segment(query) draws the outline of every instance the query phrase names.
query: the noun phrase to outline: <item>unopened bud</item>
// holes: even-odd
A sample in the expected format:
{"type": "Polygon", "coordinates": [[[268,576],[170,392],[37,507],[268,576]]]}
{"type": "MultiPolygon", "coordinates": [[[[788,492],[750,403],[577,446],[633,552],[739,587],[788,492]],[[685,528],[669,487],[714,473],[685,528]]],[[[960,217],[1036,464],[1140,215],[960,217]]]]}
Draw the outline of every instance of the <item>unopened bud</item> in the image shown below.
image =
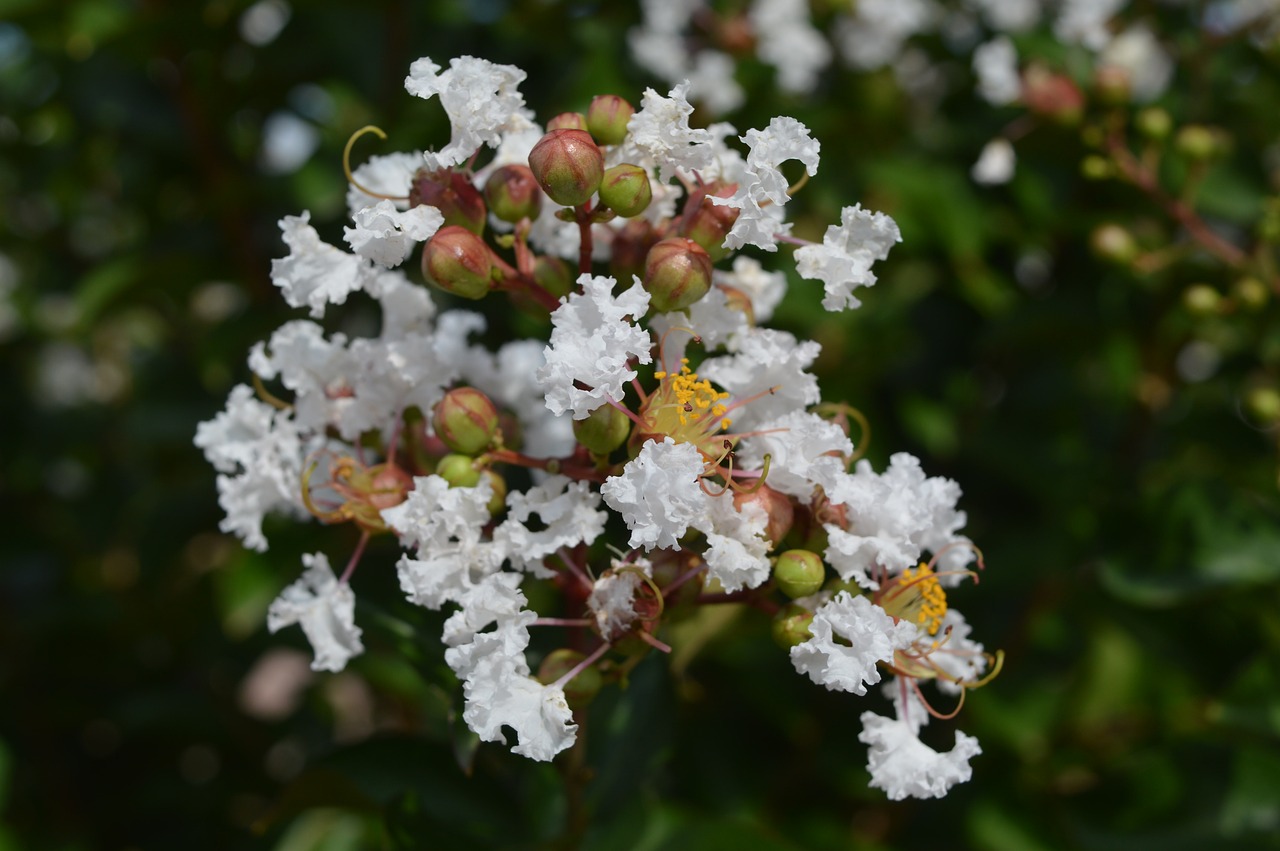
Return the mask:
{"type": "Polygon", "coordinates": [[[1214,288],[1206,284],[1194,284],[1186,289],[1183,294],[1183,303],[1191,313],[1198,315],[1211,315],[1216,313],[1221,303],[1221,296],[1214,288]]]}
{"type": "MultiPolygon", "coordinates": [[[[589,704],[602,687],[603,679],[595,666],[591,665],[583,669],[564,685],[565,698],[574,710],[589,704]]],[[[560,648],[547,655],[539,667],[537,678],[542,684],[551,684],[570,672],[586,658],[584,654],[569,648],[560,648]]]]}
{"type": "Polygon", "coordinates": [[[422,257],[422,270],[427,281],[443,290],[468,299],[477,300],[487,295],[491,287],[493,266],[490,250],[477,235],[460,226],[447,226],[440,229],[424,246],[422,257]]]}
{"type": "Polygon", "coordinates": [[[547,132],[568,129],[586,131],[588,130],[588,118],[581,113],[573,112],[564,112],[555,116],[548,121],[546,127],[547,132]]]}
{"type": "Polygon", "coordinates": [[[543,255],[535,259],[534,272],[534,281],[553,296],[558,298],[570,294],[574,280],[569,265],[559,258],[551,256],[543,255]]]}
{"type": "Polygon", "coordinates": [[[413,476],[393,463],[387,463],[370,468],[370,491],[368,503],[379,510],[401,504],[414,487],[413,476]]]}
{"type": "Polygon", "coordinates": [[[438,208],[444,218],[444,225],[454,225],[462,227],[476,234],[481,234],[486,224],[486,210],[483,196],[472,184],[468,175],[448,169],[433,172],[423,168],[417,171],[411,183],[409,194],[410,206],[426,205],[438,208]]]}
{"type": "Polygon", "coordinates": [[[825,567],[821,559],[816,553],[805,550],[789,550],[779,556],[773,568],[773,576],[780,590],[793,599],[810,595],[821,589],[825,576],[825,567]]]}
{"type": "Polygon", "coordinates": [[[529,165],[540,186],[555,203],[568,207],[575,207],[586,203],[599,188],[604,172],[603,157],[598,147],[586,131],[574,129],[549,131],[534,147],[529,156],[529,165]]]}
{"type": "Polygon", "coordinates": [[[506,498],[508,490],[506,480],[496,471],[490,469],[484,471],[484,476],[489,479],[492,487],[492,495],[486,507],[491,517],[502,511],[506,504],[506,498]]]}
{"type": "Polygon", "coordinates": [[[622,446],[630,434],[631,420],[621,411],[611,405],[606,404],[595,409],[586,418],[573,421],[573,432],[578,442],[596,455],[605,455],[622,446]]]}
{"type": "Polygon", "coordinates": [[[1252,415],[1262,422],[1270,424],[1280,419],[1280,392],[1271,387],[1255,387],[1248,392],[1245,403],[1252,415]]]}
{"type": "Polygon", "coordinates": [[[1102,259],[1121,264],[1128,264],[1135,259],[1139,251],[1139,247],[1130,232],[1122,226],[1114,223],[1107,223],[1098,226],[1091,234],[1090,244],[1095,254],[1102,259]]]}
{"type": "Polygon", "coordinates": [[[794,604],[790,604],[781,609],[774,618],[771,630],[774,641],[782,648],[788,649],[804,642],[813,637],[810,628],[813,618],[813,613],[802,607],[794,604]]]}
{"type": "Polygon", "coordinates": [[[481,473],[474,465],[474,459],[468,456],[459,454],[448,454],[438,460],[435,473],[445,480],[452,487],[459,487],[468,488],[473,487],[480,481],[481,473]]]}
{"type": "Polygon", "coordinates": [[[497,218],[514,224],[524,218],[535,219],[540,209],[542,194],[532,172],[528,167],[516,164],[511,164],[499,168],[492,173],[486,183],[484,194],[490,209],[497,218]]]}
{"type": "Polygon", "coordinates": [[[1232,293],[1241,306],[1249,310],[1258,310],[1265,306],[1269,298],[1269,292],[1265,284],[1255,277],[1250,276],[1237,280],[1232,287],[1232,293]]]}
{"type": "Polygon", "coordinates": [[[620,164],[605,170],[599,189],[599,199],[601,204],[611,209],[624,218],[628,218],[638,215],[648,207],[652,199],[652,191],[648,174],[642,167],[630,164],[620,164]]]}
{"type": "Polygon", "coordinates": [[[1175,144],[1179,152],[1189,159],[1196,160],[1207,160],[1219,152],[1219,143],[1218,134],[1208,127],[1201,125],[1185,125],[1178,133],[1175,140],[1175,144]]]}
{"type": "Polygon", "coordinates": [[[1172,129],[1172,118],[1166,110],[1158,107],[1149,107],[1140,111],[1136,117],[1135,122],[1137,129],[1144,135],[1153,140],[1159,141],[1167,138],[1172,129]]]}
{"type": "Polygon", "coordinates": [[[1120,106],[1129,102],[1132,90],[1130,72],[1126,69],[1117,65],[1103,65],[1096,69],[1094,77],[1094,90],[1100,102],[1109,106],[1120,106]]]}
{"type": "Polygon", "coordinates": [[[652,310],[661,313],[682,309],[700,300],[711,287],[712,262],[706,250],[692,240],[682,237],[672,237],[660,241],[651,248],[646,257],[642,286],[651,294],[650,305],[652,310]]]}
{"type": "Polygon", "coordinates": [[[447,447],[454,452],[469,455],[479,454],[490,446],[498,429],[499,415],[496,406],[484,393],[472,387],[459,387],[447,392],[434,407],[432,424],[436,434],[447,447]]]}
{"type": "Polygon", "coordinates": [[[706,250],[714,263],[726,257],[730,251],[724,247],[724,242],[741,212],[735,207],[713,203],[708,196],[728,197],[734,194],[737,184],[727,184],[717,187],[715,191],[688,199],[687,205],[698,205],[688,214],[682,218],[679,234],[696,242],[706,250]]]}
{"type": "Polygon", "coordinates": [[[1084,97],[1078,86],[1067,76],[1055,73],[1040,65],[1029,66],[1023,76],[1022,99],[1031,111],[1064,125],[1072,125],[1078,122],[1082,116],[1084,108],[1084,97]]]}
{"type": "Polygon", "coordinates": [[[1081,161],[1081,174],[1088,180],[1103,180],[1111,178],[1115,172],[1114,164],[1108,159],[1099,155],[1088,155],[1081,161]]]}
{"type": "Polygon", "coordinates": [[[734,506],[741,512],[747,505],[755,505],[764,510],[767,518],[765,536],[774,547],[778,546],[790,531],[794,521],[795,514],[793,505],[790,497],[766,485],[761,485],[749,491],[735,492],[733,496],[734,506]]]}
{"type": "Polygon", "coordinates": [[[621,143],[626,136],[628,123],[635,111],[633,106],[626,100],[616,95],[602,95],[594,97],[586,114],[587,128],[593,137],[601,144],[615,145],[621,143]]]}

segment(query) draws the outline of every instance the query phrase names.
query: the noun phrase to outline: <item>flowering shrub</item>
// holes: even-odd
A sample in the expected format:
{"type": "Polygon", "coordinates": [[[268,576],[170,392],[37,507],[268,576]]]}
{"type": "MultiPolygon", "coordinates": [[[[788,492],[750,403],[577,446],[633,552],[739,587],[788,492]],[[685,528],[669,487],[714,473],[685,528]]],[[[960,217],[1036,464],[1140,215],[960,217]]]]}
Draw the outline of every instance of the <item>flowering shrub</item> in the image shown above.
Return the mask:
{"type": "Polygon", "coordinates": [[[817,172],[820,145],[801,122],[783,117],[739,137],[747,152],[732,145],[733,126],[692,127],[686,85],[644,94],[638,110],[617,95],[599,95],[585,113],[562,113],[540,127],[519,92],[523,71],[464,56],[444,68],[425,58],[412,64],[405,88],[423,98],[438,97],[453,125],[449,143],[437,151],[377,156],[350,173],[348,251],[322,242],[305,212],[279,223],[290,254],[273,263],[272,279],[287,302],[318,319],[359,291],[379,302],[383,317],[378,337],[350,339],[308,320],[290,320],[249,354],[256,387],[236,386],[221,414],[200,426],[195,440],[215,469],[224,528],[255,550],[267,550],[262,518],[272,512],[353,525],[355,544],[339,576],[324,552],[304,556],[305,573],[269,607],[270,630],[299,624],[314,649],[313,669],[339,672],[364,649],[352,582],[371,536],[393,534],[405,551],[395,566],[401,588],[412,603],[453,612],[443,626],[446,661],[463,685],[465,723],[484,741],[514,741],[513,752],[544,761],[576,744],[584,708],[607,683],[623,684],[642,656],[669,651],[665,628],[699,607],[742,601],[774,617],[774,633],[798,672],[833,690],[863,695],[884,677],[893,715],[861,714],[873,784],[892,797],[939,797],[968,777],[978,741],[958,731],[951,750],[938,752],[918,738],[941,699],[955,702],[999,671],[1000,655],[986,653],[946,596],[982,559],[967,537],[955,482],[926,476],[916,458],[902,452],[880,473],[858,457],[866,438],[860,413],[842,404],[825,404],[810,368],[820,346],[765,326],[786,290],[785,275],[736,250],[748,245],[772,254],[792,244],[799,276],[821,282],[827,310],[853,309],[900,235],[892,218],[854,204],[817,244],[791,237],[783,163],[798,161],[805,181],[817,172]],[[398,269],[419,247],[425,282],[464,301],[498,297],[549,325],[549,339],[510,340],[493,351],[473,341],[487,326],[478,312],[438,308],[428,289],[398,269]]]}

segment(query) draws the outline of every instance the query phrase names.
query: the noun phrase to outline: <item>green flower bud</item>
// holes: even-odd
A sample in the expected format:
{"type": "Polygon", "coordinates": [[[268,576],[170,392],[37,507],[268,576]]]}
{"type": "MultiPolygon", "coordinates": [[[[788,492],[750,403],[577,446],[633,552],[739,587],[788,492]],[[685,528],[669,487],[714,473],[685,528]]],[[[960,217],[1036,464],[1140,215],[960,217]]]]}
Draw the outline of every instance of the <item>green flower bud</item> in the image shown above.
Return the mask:
{"type": "Polygon", "coordinates": [[[485,185],[485,197],[490,209],[496,217],[503,221],[515,223],[524,218],[535,219],[540,209],[542,194],[532,173],[528,167],[516,164],[499,167],[490,176],[485,185]]]}
{"type": "Polygon", "coordinates": [[[1187,309],[1195,315],[1211,315],[1217,312],[1221,304],[1221,296],[1214,288],[1206,284],[1194,284],[1186,289],[1183,294],[1183,302],[1187,309]]]}
{"type": "Polygon", "coordinates": [[[504,509],[508,490],[506,481],[501,475],[491,469],[484,471],[484,476],[488,478],[492,486],[492,496],[486,507],[491,516],[496,516],[504,509]]]}
{"type": "Polygon", "coordinates": [[[628,124],[635,111],[633,106],[627,100],[615,95],[602,95],[594,97],[586,114],[587,128],[598,143],[611,145],[618,144],[626,137],[628,124]]]}
{"type": "Polygon", "coordinates": [[[1132,90],[1130,73],[1124,68],[1114,65],[1104,65],[1096,70],[1093,82],[1095,93],[1101,103],[1110,106],[1121,106],[1127,104],[1130,99],[1132,90]]]}
{"type": "Polygon", "coordinates": [[[649,251],[646,258],[642,284],[651,295],[650,306],[654,312],[661,313],[682,309],[700,300],[708,291],[711,284],[712,262],[706,250],[692,240],[684,237],[672,237],[658,242],[649,251]]]}
{"type": "Polygon", "coordinates": [[[629,218],[638,215],[648,207],[652,199],[652,190],[647,172],[641,167],[630,164],[621,164],[605,170],[598,192],[601,204],[611,209],[624,218],[629,218]]]}
{"type": "Polygon", "coordinates": [[[1102,259],[1121,264],[1128,264],[1136,258],[1139,252],[1139,248],[1134,238],[1126,228],[1114,223],[1107,223],[1098,226],[1091,234],[1090,245],[1096,256],[1102,259]]]}
{"type": "MultiPolygon", "coordinates": [[[[567,701],[573,709],[578,709],[590,703],[602,687],[603,680],[597,668],[591,665],[578,672],[574,677],[564,685],[564,693],[567,701]]],[[[538,669],[537,679],[544,684],[550,684],[571,671],[586,658],[584,654],[569,648],[560,648],[547,655],[538,669]]]]}
{"type": "Polygon", "coordinates": [[[498,429],[499,417],[497,408],[485,394],[473,387],[459,387],[447,392],[433,409],[433,427],[437,436],[451,451],[467,455],[475,455],[489,448],[498,429]]]}
{"type": "Polygon", "coordinates": [[[1269,291],[1265,284],[1255,277],[1250,276],[1237,280],[1232,287],[1232,293],[1241,306],[1249,310],[1259,310],[1265,306],[1269,298],[1269,291]]]}
{"type": "Polygon", "coordinates": [[[795,513],[791,498],[784,494],[766,485],[762,485],[750,491],[733,493],[734,507],[741,511],[748,505],[754,505],[763,509],[767,517],[765,536],[776,549],[789,532],[794,522],[795,513]]]}
{"type": "Polygon", "coordinates": [[[1248,393],[1245,400],[1246,405],[1251,414],[1261,422],[1269,424],[1280,420],[1280,392],[1271,387],[1254,387],[1248,393]]]}
{"type": "Polygon", "coordinates": [[[574,281],[574,277],[568,264],[559,258],[544,255],[536,258],[534,268],[534,281],[553,296],[560,297],[570,294],[574,281]]]}
{"type": "Polygon", "coordinates": [[[706,196],[731,197],[737,189],[737,183],[719,186],[703,195],[691,197],[686,203],[686,215],[682,217],[679,233],[699,244],[709,255],[713,263],[725,258],[729,252],[723,244],[728,233],[732,228],[741,212],[736,208],[711,202],[706,196]]]}
{"type": "Polygon", "coordinates": [[[443,290],[467,299],[478,300],[487,295],[491,287],[493,267],[491,251],[476,234],[460,226],[453,225],[443,227],[425,244],[422,255],[422,270],[427,281],[443,290]]]}
{"type": "Polygon", "coordinates": [[[1142,134],[1153,140],[1158,141],[1167,138],[1172,129],[1172,118],[1166,110],[1158,107],[1148,107],[1138,113],[1135,121],[1137,128],[1142,134]]]}
{"type": "Polygon", "coordinates": [[[468,456],[459,454],[448,454],[438,460],[435,473],[447,481],[451,487],[473,487],[480,482],[481,472],[474,466],[474,459],[468,456]]]}
{"type": "Polygon", "coordinates": [[[409,202],[412,207],[424,204],[438,208],[444,217],[444,225],[455,225],[466,229],[478,235],[482,234],[488,219],[483,197],[470,181],[468,175],[448,169],[432,172],[423,167],[416,172],[410,186],[409,202]]]}
{"type": "Polygon", "coordinates": [[[1114,165],[1109,159],[1098,155],[1088,155],[1081,161],[1081,174],[1088,180],[1104,180],[1110,178],[1114,175],[1114,165]]]}
{"type": "Polygon", "coordinates": [[[570,129],[584,131],[588,131],[588,118],[581,113],[573,112],[564,112],[555,116],[547,122],[546,129],[548,132],[556,130],[570,129]]]}
{"type": "Polygon", "coordinates": [[[621,446],[627,439],[630,433],[631,421],[623,412],[607,404],[594,410],[584,419],[573,421],[573,431],[578,442],[592,452],[599,455],[606,455],[621,446]]]}
{"type": "Polygon", "coordinates": [[[825,567],[820,557],[815,553],[805,550],[790,550],[780,554],[773,567],[773,577],[779,588],[785,594],[793,599],[810,595],[821,589],[825,576],[825,567]]]}
{"type": "Polygon", "coordinates": [[[1218,134],[1210,128],[1200,125],[1186,125],[1180,129],[1175,139],[1175,144],[1178,151],[1189,159],[1202,161],[1209,159],[1219,152],[1219,141],[1218,134]]]}
{"type": "Polygon", "coordinates": [[[789,649],[813,637],[810,628],[813,618],[813,613],[796,604],[791,604],[781,609],[774,618],[771,630],[774,641],[782,648],[789,649]]]}
{"type": "Polygon", "coordinates": [[[555,203],[574,208],[589,201],[600,185],[604,170],[602,154],[590,135],[583,130],[566,129],[550,131],[534,146],[529,156],[529,165],[540,186],[555,203]]]}

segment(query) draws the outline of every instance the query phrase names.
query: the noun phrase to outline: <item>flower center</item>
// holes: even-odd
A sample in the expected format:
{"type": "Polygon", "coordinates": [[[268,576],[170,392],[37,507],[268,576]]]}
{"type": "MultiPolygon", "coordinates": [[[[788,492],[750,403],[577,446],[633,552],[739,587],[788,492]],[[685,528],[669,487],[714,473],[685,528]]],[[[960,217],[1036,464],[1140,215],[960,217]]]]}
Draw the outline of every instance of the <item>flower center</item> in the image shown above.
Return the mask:
{"type": "Polygon", "coordinates": [[[946,594],[929,564],[921,563],[918,568],[905,570],[890,588],[883,592],[878,602],[885,611],[896,618],[914,623],[931,636],[937,636],[947,611],[946,594]]]}
{"type": "Polygon", "coordinates": [[[641,431],[647,436],[670,436],[674,441],[694,444],[707,459],[715,459],[723,454],[723,439],[717,439],[716,434],[729,428],[731,420],[724,415],[729,411],[723,402],[730,394],[715,389],[709,380],[700,378],[688,368],[688,359],[682,359],[679,373],[664,371],[654,372],[659,385],[642,406],[639,415],[642,425],[641,431]]]}

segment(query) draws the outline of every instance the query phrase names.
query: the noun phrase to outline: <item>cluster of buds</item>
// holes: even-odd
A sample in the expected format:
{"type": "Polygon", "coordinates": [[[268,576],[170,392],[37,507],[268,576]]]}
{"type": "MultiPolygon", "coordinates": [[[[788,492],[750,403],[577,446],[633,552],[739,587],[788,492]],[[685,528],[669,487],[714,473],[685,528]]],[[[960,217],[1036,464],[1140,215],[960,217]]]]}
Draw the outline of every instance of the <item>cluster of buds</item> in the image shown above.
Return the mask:
{"type": "Polygon", "coordinates": [[[393,535],[406,551],[394,568],[408,600],[431,609],[453,608],[444,628],[445,659],[464,685],[466,723],[484,741],[503,741],[511,729],[518,754],[546,761],[575,743],[585,704],[650,654],[670,652],[665,626],[699,605],[746,605],[766,613],[797,671],[825,687],[861,694],[885,677],[894,715],[862,714],[873,783],[895,798],[939,796],[967,777],[977,741],[959,732],[951,751],[934,751],[917,736],[930,717],[950,717],[925,696],[921,683],[953,698],[986,681],[999,668],[946,598],[978,554],[965,537],[955,482],[925,476],[916,458],[898,453],[882,474],[860,459],[866,422],[846,406],[824,406],[811,367],[820,347],[764,325],[786,289],[786,276],[734,251],[749,244],[770,252],[792,244],[799,276],[824,282],[823,305],[832,310],[858,306],[853,290],[876,282],[870,267],[900,238],[893,219],[852,205],[817,244],[792,237],[784,209],[793,190],[780,165],[792,159],[816,174],[819,146],[800,122],[784,117],[742,135],[746,156],[727,143],[732,127],[693,128],[683,85],[662,96],[649,89],[638,110],[615,94],[596,97],[584,113],[564,113],[539,128],[522,102],[518,69],[464,56],[445,70],[425,58],[413,64],[405,86],[415,95],[440,98],[454,125],[451,142],[439,151],[377,157],[351,172],[349,252],[321,242],[305,215],[281,222],[290,253],[273,266],[273,279],[291,305],[309,307],[314,318],[359,290],[380,301],[385,322],[379,337],[350,340],[303,319],[287,322],[249,357],[259,392],[242,385],[195,439],[217,470],[225,528],[262,551],[264,514],[281,510],[354,526],[359,539],[340,577],[321,553],[305,556],[306,572],[270,606],[271,630],[298,622],[314,647],[316,669],[339,670],[363,650],[351,582],[371,535],[393,535]],[[546,323],[548,339],[515,340],[492,352],[470,339],[487,325],[476,311],[438,310],[428,290],[397,270],[420,246],[422,278],[445,294],[477,302],[500,294],[546,323]],[[532,629],[561,632],[560,649],[538,656],[528,650],[532,629]],[[532,611],[524,589],[537,582],[553,593],[538,593],[541,611],[532,611]],[[277,381],[293,396],[287,403],[267,393],[264,382],[277,381]],[[484,146],[496,153],[478,169],[484,146]]]}

